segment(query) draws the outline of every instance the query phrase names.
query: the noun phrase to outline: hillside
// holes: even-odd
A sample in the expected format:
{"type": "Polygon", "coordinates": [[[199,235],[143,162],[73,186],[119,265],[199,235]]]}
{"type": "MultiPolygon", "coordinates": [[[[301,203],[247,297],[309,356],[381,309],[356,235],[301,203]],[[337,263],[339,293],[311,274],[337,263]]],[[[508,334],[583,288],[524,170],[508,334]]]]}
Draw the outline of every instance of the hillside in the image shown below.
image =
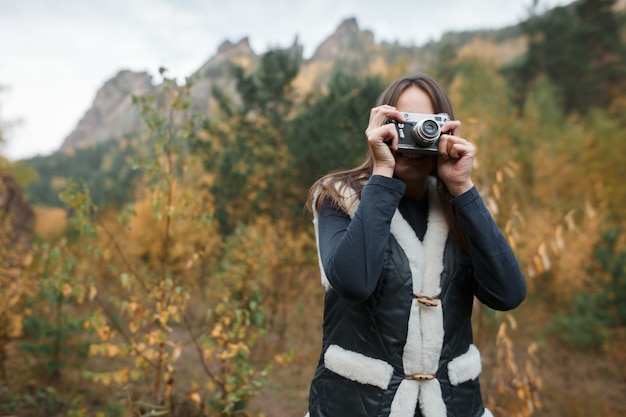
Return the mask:
{"type": "MultiPolygon", "coordinates": [[[[299,97],[303,98],[311,91],[325,87],[333,71],[338,68],[367,75],[386,74],[391,67],[398,73],[412,73],[426,70],[436,62],[441,44],[454,45],[462,56],[483,55],[496,59],[502,64],[514,59],[524,52],[524,40],[516,26],[495,31],[478,31],[446,34],[440,42],[419,47],[375,42],[373,33],[361,29],[353,17],[342,22],[332,34],[318,46],[310,59],[306,60],[302,57],[302,48],[295,40],[292,48],[302,61],[300,72],[295,83],[298,89],[299,97]]],[[[142,127],[139,111],[132,104],[132,96],[146,94],[157,91],[161,87],[152,83],[151,77],[146,73],[137,73],[127,70],[122,70],[100,88],[91,107],[64,141],[59,151],[91,146],[110,140],[114,140],[140,131],[142,127]]],[[[229,69],[233,63],[252,71],[259,61],[259,55],[252,50],[248,39],[244,38],[237,42],[224,41],[212,57],[190,76],[195,80],[191,95],[195,112],[209,113],[212,105],[212,88],[218,86],[234,94],[234,81],[229,69]]]]}

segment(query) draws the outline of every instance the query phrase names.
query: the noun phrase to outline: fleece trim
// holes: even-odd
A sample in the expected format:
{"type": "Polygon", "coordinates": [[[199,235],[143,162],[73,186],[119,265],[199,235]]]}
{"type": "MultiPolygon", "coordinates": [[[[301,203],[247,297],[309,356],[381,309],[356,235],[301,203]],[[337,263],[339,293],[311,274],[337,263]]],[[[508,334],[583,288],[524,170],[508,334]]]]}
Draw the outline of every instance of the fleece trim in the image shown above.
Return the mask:
{"type": "Polygon", "coordinates": [[[396,392],[391,405],[389,417],[413,417],[416,409],[421,385],[418,381],[403,380],[400,384],[396,392]]]}
{"type": "Polygon", "coordinates": [[[321,257],[319,241],[319,215],[316,206],[319,195],[321,191],[321,187],[317,187],[314,193],[312,204],[313,221],[316,243],[318,263],[319,268],[321,277],[321,284],[327,292],[331,287],[331,285],[326,275],[323,265],[321,257]]]}
{"type": "Polygon", "coordinates": [[[455,386],[467,381],[472,380],[477,378],[481,372],[482,368],[480,353],[477,347],[473,344],[471,344],[467,352],[455,358],[448,363],[448,374],[451,385],[455,386]]]}
{"type": "MultiPolygon", "coordinates": [[[[429,209],[427,230],[422,243],[397,209],[391,222],[391,232],[407,257],[412,275],[413,293],[420,296],[435,297],[440,294],[440,287],[444,250],[448,235],[448,226],[441,209],[436,188],[436,181],[433,177],[429,184],[429,209]]],[[[440,302],[435,306],[424,306],[414,299],[410,308],[407,338],[403,355],[403,366],[406,374],[436,374],[444,338],[443,321],[443,310],[440,302]]],[[[441,387],[437,379],[423,381],[403,380],[393,400],[390,417],[414,416],[415,406],[419,400],[420,409],[425,417],[446,417],[446,407],[441,394],[441,387]]]]}
{"type": "MultiPolygon", "coordinates": [[[[483,412],[482,417],[494,417],[492,413],[491,413],[489,409],[485,408],[484,410],[484,414],[483,412]]],[[[308,413],[304,416],[306,417],[310,417],[310,413],[306,412],[308,413]]]]}
{"type": "Polygon", "coordinates": [[[364,384],[372,385],[385,390],[388,386],[393,374],[393,367],[384,361],[366,356],[357,352],[346,350],[337,345],[330,345],[326,351],[324,357],[324,363],[326,368],[339,375],[347,379],[364,384]]]}

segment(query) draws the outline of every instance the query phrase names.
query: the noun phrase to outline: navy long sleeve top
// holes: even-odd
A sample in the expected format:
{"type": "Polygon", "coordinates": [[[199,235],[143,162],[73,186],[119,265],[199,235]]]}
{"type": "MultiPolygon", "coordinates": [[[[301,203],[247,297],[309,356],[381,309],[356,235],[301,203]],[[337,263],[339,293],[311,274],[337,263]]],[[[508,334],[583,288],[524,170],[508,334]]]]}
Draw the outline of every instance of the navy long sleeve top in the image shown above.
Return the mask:
{"type": "MultiPolygon", "coordinates": [[[[319,215],[319,245],[321,261],[329,281],[335,290],[347,298],[363,301],[373,293],[382,271],[385,251],[389,237],[391,220],[397,208],[414,230],[419,238],[423,239],[426,230],[428,211],[428,203],[404,197],[405,184],[399,180],[382,176],[372,176],[361,192],[361,203],[352,219],[328,200],[323,202],[319,215]]],[[[485,206],[475,187],[468,191],[452,200],[452,204],[456,207],[469,246],[475,285],[475,295],[482,302],[493,309],[504,310],[515,308],[526,296],[525,281],[515,255],[485,206]]]]}

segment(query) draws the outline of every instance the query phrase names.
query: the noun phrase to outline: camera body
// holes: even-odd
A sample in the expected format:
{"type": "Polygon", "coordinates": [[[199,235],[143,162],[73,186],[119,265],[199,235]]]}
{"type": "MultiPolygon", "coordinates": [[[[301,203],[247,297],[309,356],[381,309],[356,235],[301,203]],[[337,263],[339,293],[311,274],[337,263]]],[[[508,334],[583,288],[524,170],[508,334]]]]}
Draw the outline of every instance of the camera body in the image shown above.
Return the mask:
{"type": "Polygon", "coordinates": [[[443,124],[451,119],[447,113],[430,114],[410,113],[407,112],[402,114],[406,122],[400,122],[393,120],[398,133],[398,152],[403,153],[413,153],[435,155],[438,153],[438,146],[440,137],[442,133],[449,133],[441,131],[443,124]]]}

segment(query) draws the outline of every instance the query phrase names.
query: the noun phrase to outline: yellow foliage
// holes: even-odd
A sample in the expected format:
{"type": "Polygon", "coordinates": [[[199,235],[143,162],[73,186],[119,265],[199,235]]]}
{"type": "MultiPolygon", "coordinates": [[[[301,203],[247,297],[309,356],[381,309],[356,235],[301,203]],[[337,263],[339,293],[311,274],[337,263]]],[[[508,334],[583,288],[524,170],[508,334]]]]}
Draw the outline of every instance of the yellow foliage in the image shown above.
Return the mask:
{"type": "Polygon", "coordinates": [[[333,64],[332,62],[316,62],[310,65],[303,66],[294,80],[293,84],[296,91],[302,96],[306,96],[306,94],[312,91],[317,87],[313,84],[315,80],[319,80],[321,74],[328,74],[333,64]]]}
{"type": "Polygon", "coordinates": [[[40,236],[45,240],[48,241],[54,240],[60,236],[65,228],[67,223],[67,211],[61,208],[43,207],[34,207],[35,219],[35,233],[40,236]]]}
{"type": "MultiPolygon", "coordinates": [[[[176,344],[170,341],[169,341],[173,348],[171,355],[172,362],[173,361],[178,361],[181,355],[183,350],[183,346],[179,344],[176,344]]],[[[172,371],[173,373],[173,368],[172,371]]]]}
{"type": "Polygon", "coordinates": [[[217,323],[213,328],[211,332],[211,336],[216,339],[218,339],[222,337],[223,333],[223,328],[221,323],[217,323]]]}
{"type": "Polygon", "coordinates": [[[189,401],[191,401],[199,405],[202,401],[202,397],[201,396],[197,390],[193,390],[195,391],[188,392],[185,397],[189,401]]]}
{"type": "Polygon", "coordinates": [[[163,341],[163,334],[159,331],[151,331],[147,336],[146,344],[150,345],[155,345],[163,341]]]}
{"type": "Polygon", "coordinates": [[[382,76],[386,76],[388,71],[387,67],[387,63],[382,55],[377,55],[372,59],[367,71],[369,76],[376,76],[374,75],[382,76]]]}
{"type": "Polygon", "coordinates": [[[151,198],[145,198],[139,201],[135,205],[136,216],[132,218],[127,238],[129,253],[136,259],[143,259],[152,270],[160,271],[165,254],[164,250],[166,239],[169,246],[167,247],[168,265],[174,273],[188,274],[189,269],[198,263],[200,259],[209,259],[216,253],[221,241],[217,222],[213,222],[202,227],[190,219],[197,218],[206,210],[211,210],[207,207],[189,205],[196,197],[192,198],[188,190],[178,189],[174,194],[173,200],[181,203],[179,207],[172,206],[168,208],[170,213],[181,210],[172,220],[167,235],[164,220],[154,216],[154,207],[155,201],[151,198]]]}
{"type": "Polygon", "coordinates": [[[474,58],[479,58],[492,65],[497,66],[508,63],[515,58],[521,55],[527,48],[527,42],[523,37],[507,40],[506,42],[496,43],[490,40],[476,37],[466,44],[459,50],[457,59],[461,61],[468,60],[474,58]]]}
{"type": "Polygon", "coordinates": [[[118,346],[113,344],[109,344],[111,343],[105,345],[106,347],[106,352],[107,356],[112,357],[117,356],[120,352],[120,350],[118,346]]]}
{"type": "Polygon", "coordinates": [[[110,340],[113,334],[112,328],[105,322],[95,328],[95,329],[99,336],[101,340],[105,341],[110,340]]]}
{"type": "Polygon", "coordinates": [[[113,382],[119,385],[124,385],[128,383],[131,375],[130,368],[124,367],[119,370],[110,372],[103,372],[93,373],[92,378],[94,382],[99,382],[105,385],[109,385],[113,382]]]}
{"type": "Polygon", "coordinates": [[[486,406],[496,413],[504,415],[508,414],[516,416],[529,417],[542,408],[539,397],[539,393],[542,387],[542,380],[537,370],[538,359],[537,355],[538,345],[533,341],[527,348],[527,358],[523,366],[519,366],[516,360],[513,341],[508,334],[509,325],[513,330],[517,327],[517,323],[512,316],[507,314],[506,318],[508,322],[502,322],[499,327],[496,338],[497,354],[497,361],[493,367],[491,383],[494,387],[497,396],[489,393],[486,400],[486,406]]]}
{"type": "Polygon", "coordinates": [[[137,322],[133,321],[129,322],[129,331],[133,334],[137,333],[138,329],[139,331],[140,326],[137,322]]]}
{"type": "Polygon", "coordinates": [[[72,293],[72,288],[69,284],[65,283],[62,287],[61,293],[64,298],[68,298],[72,293]]]}
{"type": "Polygon", "coordinates": [[[51,187],[56,190],[60,190],[66,187],[68,182],[67,178],[63,177],[55,177],[51,178],[50,183],[51,187]]]}
{"type": "Polygon", "coordinates": [[[88,354],[90,357],[101,355],[103,351],[103,344],[99,344],[93,343],[89,345],[89,349],[88,354]]]}
{"type": "Polygon", "coordinates": [[[225,361],[233,358],[238,355],[248,356],[249,352],[249,347],[241,342],[236,343],[228,343],[225,348],[225,349],[220,352],[216,357],[222,361],[225,361]]]}

